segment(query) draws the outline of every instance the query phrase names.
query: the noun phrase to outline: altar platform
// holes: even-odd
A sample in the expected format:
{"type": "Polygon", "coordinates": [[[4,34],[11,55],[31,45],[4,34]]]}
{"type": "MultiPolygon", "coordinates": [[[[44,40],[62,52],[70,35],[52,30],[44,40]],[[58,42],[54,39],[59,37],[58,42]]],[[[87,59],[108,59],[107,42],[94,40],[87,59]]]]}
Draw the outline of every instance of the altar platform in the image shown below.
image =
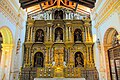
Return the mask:
{"type": "Polygon", "coordinates": [[[85,78],[36,78],[33,80],[85,80],[85,78]]]}

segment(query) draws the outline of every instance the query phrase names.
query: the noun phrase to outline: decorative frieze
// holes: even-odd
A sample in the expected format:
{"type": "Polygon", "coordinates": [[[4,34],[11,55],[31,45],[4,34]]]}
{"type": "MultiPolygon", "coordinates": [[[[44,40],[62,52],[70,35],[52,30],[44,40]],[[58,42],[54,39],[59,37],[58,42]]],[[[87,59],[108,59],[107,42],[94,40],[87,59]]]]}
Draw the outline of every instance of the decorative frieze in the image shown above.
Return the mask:
{"type": "Polygon", "coordinates": [[[15,9],[11,3],[7,0],[2,0],[0,3],[0,12],[12,23],[16,26],[21,27],[19,28],[23,28],[23,24],[25,21],[25,19],[22,19],[25,18],[26,14],[25,16],[25,12],[22,12],[24,11],[20,8],[17,10],[15,10],[15,9]],[[23,17],[23,16],[24,16],[25,17],[23,17]]]}
{"type": "Polygon", "coordinates": [[[120,1],[118,0],[107,0],[103,5],[101,9],[97,12],[97,9],[95,12],[95,10],[91,13],[94,13],[92,15],[96,14],[96,13],[100,14],[96,16],[95,23],[95,28],[98,28],[106,19],[107,18],[111,15],[109,14],[111,14],[116,10],[120,3],[120,1]],[[99,22],[99,23],[98,24],[98,22],[99,22]]]}

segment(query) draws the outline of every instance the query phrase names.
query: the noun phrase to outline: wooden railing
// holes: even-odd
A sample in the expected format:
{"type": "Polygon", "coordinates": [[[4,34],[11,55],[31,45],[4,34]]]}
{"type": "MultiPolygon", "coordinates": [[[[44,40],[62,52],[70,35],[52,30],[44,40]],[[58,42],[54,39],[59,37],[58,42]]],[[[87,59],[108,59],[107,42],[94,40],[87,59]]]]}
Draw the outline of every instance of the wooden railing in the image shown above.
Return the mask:
{"type": "MultiPolygon", "coordinates": [[[[22,69],[21,73],[20,74],[20,80],[34,80],[34,78],[54,78],[54,68],[27,68],[25,69],[26,68],[22,69]]],[[[98,80],[98,74],[97,70],[93,69],[91,69],[93,70],[89,69],[85,70],[87,69],[75,68],[64,68],[64,78],[86,78],[86,80],[98,80]]]]}

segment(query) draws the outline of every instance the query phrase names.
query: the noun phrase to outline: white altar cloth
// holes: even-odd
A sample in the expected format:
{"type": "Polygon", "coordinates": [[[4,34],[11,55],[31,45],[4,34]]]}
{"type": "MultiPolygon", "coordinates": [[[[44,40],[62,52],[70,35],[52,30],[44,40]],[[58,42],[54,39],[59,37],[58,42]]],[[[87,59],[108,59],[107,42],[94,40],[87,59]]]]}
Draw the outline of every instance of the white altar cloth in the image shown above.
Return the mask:
{"type": "Polygon", "coordinates": [[[85,80],[85,78],[36,78],[33,80],[85,80]]]}

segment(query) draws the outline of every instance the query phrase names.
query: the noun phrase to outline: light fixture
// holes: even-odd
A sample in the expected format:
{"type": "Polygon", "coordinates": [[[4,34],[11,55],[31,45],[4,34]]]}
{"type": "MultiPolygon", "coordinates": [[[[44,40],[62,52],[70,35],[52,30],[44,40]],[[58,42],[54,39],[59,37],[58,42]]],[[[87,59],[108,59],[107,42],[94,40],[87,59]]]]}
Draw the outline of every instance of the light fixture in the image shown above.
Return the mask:
{"type": "Polygon", "coordinates": [[[100,42],[99,37],[96,42],[99,46],[100,44],[100,42]]]}

